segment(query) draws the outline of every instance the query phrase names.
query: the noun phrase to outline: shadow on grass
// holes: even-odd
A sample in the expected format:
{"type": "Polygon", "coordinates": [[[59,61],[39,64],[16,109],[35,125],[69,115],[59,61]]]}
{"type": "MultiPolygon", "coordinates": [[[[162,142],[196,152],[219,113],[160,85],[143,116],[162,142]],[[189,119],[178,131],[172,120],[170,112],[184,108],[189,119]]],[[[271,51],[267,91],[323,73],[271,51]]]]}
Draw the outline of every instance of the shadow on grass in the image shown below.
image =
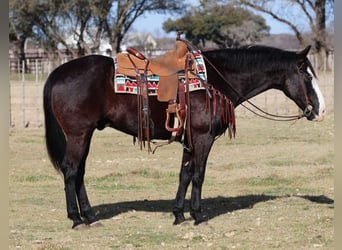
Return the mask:
{"type": "MultiPolygon", "coordinates": [[[[318,196],[302,195],[284,195],[280,196],[268,195],[244,195],[246,196],[229,197],[229,198],[218,196],[220,197],[202,199],[202,211],[204,216],[209,220],[217,216],[238,210],[245,209],[251,209],[255,204],[281,198],[294,197],[302,198],[310,201],[314,203],[325,204],[333,204],[335,201],[323,195],[318,196]]],[[[159,212],[172,213],[172,209],[174,200],[140,200],[136,201],[132,201],[98,205],[93,207],[94,210],[100,220],[104,219],[108,219],[120,214],[134,210],[136,211],[155,212],[159,212]]],[[[188,203],[186,200],[185,212],[189,212],[188,203]]]]}

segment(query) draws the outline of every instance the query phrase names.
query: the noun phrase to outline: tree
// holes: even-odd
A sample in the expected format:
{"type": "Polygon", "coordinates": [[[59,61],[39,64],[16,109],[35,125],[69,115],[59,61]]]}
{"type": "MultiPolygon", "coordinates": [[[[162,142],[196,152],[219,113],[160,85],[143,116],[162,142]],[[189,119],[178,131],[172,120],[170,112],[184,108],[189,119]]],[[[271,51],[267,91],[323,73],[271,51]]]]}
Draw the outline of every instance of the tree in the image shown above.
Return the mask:
{"type": "Polygon", "coordinates": [[[197,46],[204,47],[206,46],[206,42],[211,41],[221,48],[230,47],[234,47],[254,42],[260,39],[264,35],[268,33],[269,27],[265,24],[265,20],[261,17],[254,14],[246,10],[231,4],[219,5],[214,1],[202,1],[200,7],[196,10],[189,11],[181,18],[173,21],[169,19],[163,24],[163,28],[166,32],[177,31],[182,31],[187,39],[197,46]]]}
{"type": "MultiPolygon", "coordinates": [[[[32,29],[33,23],[33,18],[27,14],[26,10],[28,9],[28,5],[26,1],[18,1],[10,0],[9,3],[9,41],[14,44],[17,49],[18,56],[20,60],[25,62],[25,53],[24,51],[26,40],[33,35],[32,29]]],[[[26,69],[26,64],[25,67],[26,69]]]]}
{"type": "Polygon", "coordinates": [[[118,0],[113,8],[115,8],[113,12],[114,16],[110,18],[112,21],[107,23],[110,24],[106,26],[106,31],[110,39],[113,48],[116,52],[120,52],[120,48],[121,42],[124,36],[129,30],[134,22],[141,16],[144,14],[152,12],[161,13],[171,12],[180,13],[185,9],[185,4],[184,0],[137,0],[133,1],[129,0],[118,0]]]}
{"type": "Polygon", "coordinates": [[[276,20],[287,25],[292,29],[298,40],[304,47],[307,42],[303,37],[303,31],[300,27],[300,24],[297,22],[298,18],[290,13],[296,8],[299,10],[300,16],[307,20],[313,36],[313,46],[317,53],[325,53],[328,55],[330,49],[326,40],[326,25],[327,17],[333,16],[334,0],[236,0],[237,2],[261,12],[268,14],[276,20]],[[278,9],[280,5],[282,8],[278,9]]]}
{"type": "Polygon", "coordinates": [[[100,44],[100,39],[106,35],[115,50],[120,52],[120,45],[124,36],[129,30],[138,17],[149,12],[169,13],[174,12],[181,13],[184,9],[185,2],[181,0],[136,0],[134,1],[128,0],[48,0],[44,1],[40,0],[10,0],[9,16],[10,18],[10,28],[13,32],[9,35],[13,42],[16,37],[21,44],[25,44],[26,38],[33,37],[40,41],[46,50],[55,51],[58,44],[62,44],[68,51],[73,53],[73,57],[79,56],[90,53],[99,48],[100,44]],[[76,52],[67,40],[68,37],[72,37],[76,42],[76,52]],[[91,45],[87,39],[92,39],[91,45]]]}
{"type": "Polygon", "coordinates": [[[91,49],[85,40],[84,36],[88,27],[88,23],[92,16],[92,10],[88,0],[69,0],[63,4],[63,10],[61,13],[65,18],[65,24],[67,21],[70,26],[71,32],[73,34],[76,41],[77,50],[78,54],[76,55],[80,56],[91,53],[91,49]]]}
{"type": "Polygon", "coordinates": [[[37,39],[43,45],[45,49],[54,51],[56,49],[59,42],[66,46],[68,49],[68,45],[65,41],[63,34],[65,31],[62,19],[63,21],[62,8],[62,1],[56,0],[43,1],[29,0],[10,0],[9,5],[9,16],[10,26],[12,26],[17,38],[20,42],[20,50],[22,55],[22,59],[24,59],[24,46],[27,39],[32,38],[37,39]]]}

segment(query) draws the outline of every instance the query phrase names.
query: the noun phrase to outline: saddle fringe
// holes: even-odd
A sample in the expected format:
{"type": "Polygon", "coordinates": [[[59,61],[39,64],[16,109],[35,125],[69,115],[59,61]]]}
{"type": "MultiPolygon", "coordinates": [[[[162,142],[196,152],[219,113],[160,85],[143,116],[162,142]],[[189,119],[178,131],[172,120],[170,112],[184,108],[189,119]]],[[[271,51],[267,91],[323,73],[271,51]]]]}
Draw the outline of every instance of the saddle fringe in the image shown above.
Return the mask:
{"type": "MultiPolygon", "coordinates": [[[[199,73],[194,72],[193,66],[195,56],[188,46],[188,51],[184,57],[184,70],[178,71],[177,84],[177,90],[178,104],[176,99],[169,99],[168,107],[166,110],[166,114],[165,129],[172,133],[171,137],[168,141],[158,142],[150,139],[150,110],[148,100],[148,87],[147,80],[149,60],[144,57],[144,73],[140,72],[136,62],[141,62],[129,58],[135,74],[137,82],[138,90],[137,99],[138,97],[138,140],[141,150],[143,146],[144,149],[146,141],[148,146],[148,153],[155,153],[156,149],[162,146],[167,145],[178,139],[183,142],[185,148],[191,152],[193,148],[191,132],[191,116],[189,81],[189,74],[197,77],[202,83],[206,90],[206,106],[209,110],[211,122],[218,114],[221,127],[226,126],[230,139],[235,136],[236,131],[235,118],[235,109],[233,104],[225,95],[215,88],[199,75],[199,73]],[[170,115],[174,115],[174,126],[169,128],[170,119],[170,115]],[[155,145],[155,147],[152,151],[151,143],[155,145]],[[212,108],[210,107],[210,103],[212,103],[212,108]],[[216,113],[219,108],[219,114],[216,113]],[[212,102],[208,100],[212,98],[212,102]]],[[[210,132],[212,129],[212,121],[210,124],[210,132]]],[[[136,136],[133,139],[134,145],[136,141],[136,136]]]]}
{"type": "MultiPolygon", "coordinates": [[[[213,87],[213,85],[212,85],[208,83],[205,84],[207,92],[206,99],[206,107],[209,111],[211,120],[218,115],[217,112],[218,107],[220,111],[220,126],[228,125],[227,126],[228,134],[230,139],[234,137],[235,139],[236,130],[235,109],[234,105],[228,97],[227,97],[218,90],[213,87]],[[210,105],[210,99],[212,99],[212,108],[210,105]]],[[[212,127],[212,122],[211,125],[212,127]]],[[[211,127],[210,130],[212,129],[211,127]]]]}

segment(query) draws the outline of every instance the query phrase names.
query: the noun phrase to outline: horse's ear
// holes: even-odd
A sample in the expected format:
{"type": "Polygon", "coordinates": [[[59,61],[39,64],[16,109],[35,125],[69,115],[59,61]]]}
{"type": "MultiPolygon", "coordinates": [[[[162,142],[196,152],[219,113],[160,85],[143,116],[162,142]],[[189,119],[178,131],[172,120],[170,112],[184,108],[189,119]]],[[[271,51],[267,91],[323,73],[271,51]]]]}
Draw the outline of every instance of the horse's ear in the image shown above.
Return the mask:
{"type": "Polygon", "coordinates": [[[299,54],[301,58],[303,58],[307,56],[309,51],[310,51],[311,47],[311,45],[308,45],[306,48],[301,51],[297,52],[298,56],[299,54]]]}

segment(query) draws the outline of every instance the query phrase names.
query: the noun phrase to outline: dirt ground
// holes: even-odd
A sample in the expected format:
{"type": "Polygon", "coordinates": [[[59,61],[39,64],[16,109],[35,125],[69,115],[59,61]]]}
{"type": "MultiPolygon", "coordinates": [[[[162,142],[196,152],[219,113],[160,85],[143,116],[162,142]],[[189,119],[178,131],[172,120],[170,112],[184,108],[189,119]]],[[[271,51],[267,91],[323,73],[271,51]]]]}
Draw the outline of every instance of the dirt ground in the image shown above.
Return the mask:
{"type": "Polygon", "coordinates": [[[72,222],[66,218],[64,187],[61,176],[54,170],[47,156],[44,143],[44,132],[42,128],[10,129],[10,143],[9,198],[10,230],[9,239],[11,249],[173,249],[334,249],[334,160],[334,115],[331,111],[323,122],[317,123],[301,120],[293,124],[269,121],[258,118],[237,117],[237,133],[235,139],[229,140],[227,136],[221,137],[216,141],[209,157],[203,191],[202,209],[208,221],[199,226],[194,226],[186,205],[186,217],[190,219],[181,225],[173,226],[172,208],[177,188],[182,149],[181,145],[176,143],[158,149],[155,154],[148,154],[132,144],[132,137],[108,128],[94,134],[86,169],[86,185],[91,202],[104,227],[96,228],[84,231],[75,231],[71,229],[72,222]]]}

